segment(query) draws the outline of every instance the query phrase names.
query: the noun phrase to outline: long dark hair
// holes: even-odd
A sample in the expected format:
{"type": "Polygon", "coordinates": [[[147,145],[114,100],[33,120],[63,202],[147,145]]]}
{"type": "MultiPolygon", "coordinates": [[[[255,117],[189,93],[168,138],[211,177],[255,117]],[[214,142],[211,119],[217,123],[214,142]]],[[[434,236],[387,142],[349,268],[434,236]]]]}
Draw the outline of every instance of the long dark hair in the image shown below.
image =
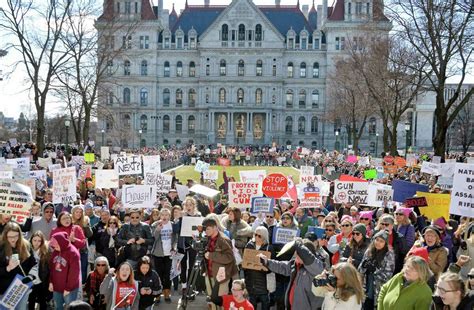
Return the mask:
{"type": "Polygon", "coordinates": [[[380,250],[377,250],[375,246],[375,238],[370,244],[368,248],[368,253],[370,258],[375,261],[379,266],[385,258],[386,255],[389,250],[388,245],[388,241],[383,240],[385,241],[385,243],[384,248],[380,250]]]}

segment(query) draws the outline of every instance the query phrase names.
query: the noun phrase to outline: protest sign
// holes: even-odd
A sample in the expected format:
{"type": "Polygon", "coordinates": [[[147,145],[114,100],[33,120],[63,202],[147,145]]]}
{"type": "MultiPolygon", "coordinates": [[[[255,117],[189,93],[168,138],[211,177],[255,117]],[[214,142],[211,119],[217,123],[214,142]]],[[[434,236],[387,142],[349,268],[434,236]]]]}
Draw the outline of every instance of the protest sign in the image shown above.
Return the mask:
{"type": "Polygon", "coordinates": [[[367,180],[372,179],[376,179],[377,177],[377,170],[375,169],[371,169],[369,170],[365,170],[364,173],[364,178],[367,180]]]}
{"type": "Polygon", "coordinates": [[[384,167],[383,165],[384,171],[384,173],[389,174],[396,174],[398,171],[398,167],[394,165],[385,165],[384,167]]]}
{"type": "Polygon", "coordinates": [[[190,193],[191,192],[193,192],[204,196],[209,198],[213,198],[214,197],[220,193],[219,191],[199,184],[196,184],[189,188],[190,193]]]}
{"type": "Polygon", "coordinates": [[[137,155],[120,155],[115,159],[114,163],[114,167],[117,172],[119,176],[126,175],[142,174],[142,167],[141,156],[137,155]]]}
{"type": "Polygon", "coordinates": [[[217,159],[217,164],[220,166],[230,166],[231,160],[227,158],[223,158],[221,157],[217,159]]]}
{"type": "Polygon", "coordinates": [[[371,161],[371,164],[377,167],[379,166],[383,166],[383,159],[381,158],[371,158],[370,163],[371,161]]]}
{"type": "Polygon", "coordinates": [[[9,141],[10,146],[13,147],[17,146],[18,144],[17,139],[15,138],[10,138],[9,141]]]}
{"type": "Polygon", "coordinates": [[[23,157],[19,158],[7,159],[6,161],[8,165],[12,166],[13,169],[16,169],[15,168],[22,171],[26,171],[29,172],[30,170],[30,158],[28,157],[23,157]]]}
{"type": "Polygon", "coordinates": [[[433,156],[431,162],[436,164],[440,164],[441,162],[441,156],[433,156]]]}
{"type": "Polygon", "coordinates": [[[28,178],[24,179],[16,179],[15,182],[22,184],[30,188],[31,192],[31,195],[33,199],[36,199],[36,183],[35,179],[31,178],[28,178]]]}
{"type": "Polygon", "coordinates": [[[370,162],[369,157],[360,157],[358,160],[358,165],[361,166],[369,166],[370,164],[370,162]]]}
{"type": "Polygon", "coordinates": [[[156,188],[156,192],[159,193],[168,194],[168,193],[172,186],[172,178],[174,178],[170,175],[158,173],[153,173],[149,172],[145,174],[145,184],[148,185],[152,185],[156,188]]]}
{"type": "Polygon", "coordinates": [[[176,190],[178,194],[178,196],[181,201],[184,201],[186,197],[189,193],[189,188],[187,186],[178,184],[175,184],[176,190]]]}
{"type": "Polygon", "coordinates": [[[108,146],[101,146],[100,150],[101,158],[102,161],[110,159],[110,150],[108,146]]]}
{"type": "Polygon", "coordinates": [[[17,307],[24,296],[33,285],[31,281],[27,284],[21,283],[24,276],[17,274],[4,293],[0,301],[0,309],[17,309],[17,307]]]}
{"type": "Polygon", "coordinates": [[[282,156],[278,157],[277,156],[277,161],[280,165],[284,162],[286,161],[286,157],[282,156]]]}
{"type": "Polygon", "coordinates": [[[440,168],[440,164],[424,161],[422,164],[421,169],[421,173],[425,173],[436,176],[440,174],[439,172],[440,168]]]}
{"type": "Polygon", "coordinates": [[[301,166],[300,171],[300,176],[310,176],[314,175],[314,167],[312,166],[301,166]]]}
{"type": "Polygon", "coordinates": [[[301,175],[300,173],[300,183],[306,183],[306,184],[310,183],[314,183],[322,181],[322,179],[321,175],[301,175]]]}
{"type": "Polygon", "coordinates": [[[349,182],[335,181],[334,191],[334,199],[336,203],[352,203],[367,204],[368,194],[368,184],[370,183],[364,182],[349,182]]]}
{"type": "Polygon", "coordinates": [[[52,164],[54,165],[50,165],[49,164],[48,169],[51,173],[52,171],[57,170],[62,168],[61,164],[52,164]]]}
{"type": "Polygon", "coordinates": [[[181,229],[180,234],[181,237],[190,237],[197,236],[199,233],[198,228],[203,225],[202,224],[204,217],[183,216],[182,219],[181,229]]]}
{"type": "Polygon", "coordinates": [[[450,194],[427,193],[425,192],[417,192],[417,197],[425,197],[427,202],[427,207],[421,208],[420,209],[421,214],[425,215],[427,218],[432,220],[440,217],[444,217],[445,219],[449,219],[449,211],[451,196],[450,194]]]}
{"type": "Polygon", "coordinates": [[[406,160],[402,157],[397,156],[396,158],[395,156],[394,163],[395,165],[400,168],[405,167],[407,164],[406,160]]]}
{"type": "Polygon", "coordinates": [[[312,208],[321,207],[322,201],[322,197],[320,196],[316,196],[318,197],[311,197],[300,200],[300,202],[298,205],[299,208],[312,208]]]}
{"type": "Polygon", "coordinates": [[[210,164],[200,160],[198,160],[195,166],[194,171],[201,173],[209,169],[210,165],[210,164]]]}
{"type": "Polygon", "coordinates": [[[29,216],[30,212],[29,213],[33,199],[31,193],[31,189],[27,186],[15,182],[10,180],[0,180],[0,213],[5,214],[10,216],[13,220],[21,223],[29,216]]]}
{"type": "Polygon", "coordinates": [[[274,228],[273,237],[273,244],[284,244],[288,243],[292,241],[297,237],[299,237],[300,231],[296,229],[289,229],[280,227],[276,227],[274,228]]]}
{"type": "Polygon", "coordinates": [[[170,276],[170,280],[172,280],[177,277],[181,274],[181,261],[184,256],[184,254],[178,253],[175,252],[171,257],[171,265],[170,276]]]}
{"type": "Polygon", "coordinates": [[[245,248],[244,251],[242,259],[242,267],[243,269],[247,269],[263,271],[267,271],[267,268],[262,264],[258,255],[263,253],[269,260],[271,257],[271,252],[267,251],[258,250],[247,248],[245,248]]]}
{"type": "Polygon", "coordinates": [[[347,160],[345,160],[349,163],[357,163],[358,161],[358,160],[357,156],[353,155],[349,155],[348,157],[347,155],[347,160]]]}
{"type": "Polygon", "coordinates": [[[84,155],[84,159],[86,163],[94,163],[95,161],[95,154],[93,153],[85,153],[84,155]]]}
{"type": "Polygon", "coordinates": [[[408,208],[419,207],[424,207],[428,205],[427,201],[425,197],[414,197],[412,198],[407,198],[404,203],[408,208]]]}
{"type": "Polygon", "coordinates": [[[319,239],[323,239],[323,237],[325,234],[325,228],[318,227],[314,226],[308,226],[308,228],[307,232],[313,232],[318,238],[319,239]]]}
{"type": "Polygon", "coordinates": [[[149,173],[161,174],[161,159],[159,155],[155,155],[153,156],[144,156],[142,157],[143,163],[143,170],[144,174],[149,173]]]}
{"type": "Polygon", "coordinates": [[[124,208],[153,208],[156,201],[156,187],[149,185],[124,185],[122,188],[122,201],[124,208]]]}
{"type": "Polygon", "coordinates": [[[260,183],[231,182],[229,182],[229,205],[234,207],[238,207],[242,209],[249,208],[251,202],[251,198],[263,196],[260,189],[260,183]]]}
{"type": "Polygon", "coordinates": [[[251,206],[250,213],[254,214],[263,213],[269,213],[273,214],[273,209],[275,202],[276,201],[272,198],[264,197],[253,197],[251,200],[251,206]]]}
{"type": "Polygon", "coordinates": [[[111,169],[107,169],[105,170],[96,170],[95,173],[95,187],[98,188],[105,188],[109,189],[114,188],[118,188],[119,186],[119,177],[116,171],[111,169]]]}
{"type": "Polygon", "coordinates": [[[339,181],[343,181],[348,182],[346,181],[355,182],[367,182],[366,180],[352,176],[343,174],[341,174],[339,178],[339,181]]]}
{"type": "Polygon", "coordinates": [[[286,176],[280,173],[273,173],[264,178],[262,185],[262,191],[265,196],[274,198],[278,199],[282,197],[287,192],[288,188],[288,180],[286,176]]]}
{"type": "Polygon", "coordinates": [[[214,181],[218,179],[218,170],[205,170],[203,174],[203,178],[206,180],[212,180],[214,181]]]}
{"type": "Polygon", "coordinates": [[[444,177],[453,178],[454,175],[455,163],[442,163],[441,165],[440,163],[440,168],[439,170],[440,176],[444,177]]]}
{"type": "Polygon", "coordinates": [[[367,203],[369,206],[382,207],[384,206],[384,202],[392,201],[393,199],[393,191],[391,186],[383,184],[377,183],[370,183],[368,187],[368,203],[367,203]]]}
{"type": "Polygon", "coordinates": [[[46,158],[38,158],[37,161],[37,165],[43,168],[47,168],[48,166],[52,165],[52,158],[48,157],[46,158]]]}
{"type": "Polygon", "coordinates": [[[240,180],[241,182],[252,183],[262,183],[266,175],[266,171],[264,170],[248,170],[246,171],[239,171],[240,180]]]}
{"type": "Polygon", "coordinates": [[[453,186],[453,177],[448,177],[440,176],[439,178],[438,176],[437,185],[443,190],[451,190],[453,186]]]}
{"type": "Polygon", "coordinates": [[[474,157],[468,157],[467,159],[467,163],[470,164],[474,164],[474,157]]]}
{"type": "Polygon", "coordinates": [[[6,164],[0,164],[0,179],[12,179],[13,177],[13,169],[10,165],[6,164]]]}
{"type": "Polygon", "coordinates": [[[417,163],[417,159],[415,155],[413,154],[407,154],[406,161],[406,165],[409,167],[415,166],[417,163]]]}
{"type": "Polygon", "coordinates": [[[453,188],[451,194],[450,214],[454,214],[474,218],[474,164],[470,164],[456,163],[454,173],[453,184],[453,188]]]}
{"type": "Polygon", "coordinates": [[[31,178],[40,179],[38,180],[46,181],[47,179],[47,175],[46,170],[32,170],[29,175],[31,178]]]}
{"type": "Polygon", "coordinates": [[[306,184],[304,183],[300,183],[299,185],[302,190],[302,194],[305,198],[314,197],[329,196],[330,188],[330,182],[320,181],[322,182],[310,183],[306,184]]]}
{"type": "Polygon", "coordinates": [[[53,203],[61,203],[66,204],[71,201],[76,201],[76,169],[73,167],[69,167],[67,168],[53,170],[53,203]]]}
{"type": "Polygon", "coordinates": [[[394,191],[393,196],[393,200],[399,202],[404,202],[407,198],[411,198],[415,195],[417,191],[424,192],[428,192],[429,188],[428,185],[425,185],[416,183],[412,183],[407,181],[397,180],[393,180],[392,183],[392,187],[394,191]]]}

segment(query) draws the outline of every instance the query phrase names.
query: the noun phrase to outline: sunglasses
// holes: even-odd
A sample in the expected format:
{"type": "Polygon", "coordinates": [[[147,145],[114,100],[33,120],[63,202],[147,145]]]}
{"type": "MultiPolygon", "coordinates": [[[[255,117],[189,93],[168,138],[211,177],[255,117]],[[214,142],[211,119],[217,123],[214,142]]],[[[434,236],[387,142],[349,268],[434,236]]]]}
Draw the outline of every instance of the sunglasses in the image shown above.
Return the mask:
{"type": "Polygon", "coordinates": [[[107,265],[105,264],[98,264],[95,266],[100,267],[104,267],[107,265]]]}
{"type": "Polygon", "coordinates": [[[325,229],[325,231],[329,232],[333,232],[335,230],[331,229],[325,229]]]}
{"type": "Polygon", "coordinates": [[[119,223],[115,222],[109,222],[109,225],[113,225],[111,224],[117,225],[119,223]]]}
{"type": "Polygon", "coordinates": [[[371,220],[368,218],[360,218],[360,220],[371,220]]]}
{"type": "Polygon", "coordinates": [[[255,234],[255,237],[263,238],[262,237],[260,234],[255,234]]]}
{"type": "Polygon", "coordinates": [[[391,224],[389,223],[382,223],[379,225],[385,226],[383,227],[387,227],[391,224]]]}
{"type": "Polygon", "coordinates": [[[470,279],[474,279],[474,275],[468,275],[469,280],[470,279]]]}
{"type": "Polygon", "coordinates": [[[292,218],[288,217],[282,217],[282,220],[289,220],[292,218]]]}
{"type": "Polygon", "coordinates": [[[271,216],[267,215],[266,218],[273,218],[275,217],[271,216]]]}
{"type": "Polygon", "coordinates": [[[341,225],[341,227],[350,227],[353,225],[347,224],[343,224],[345,225],[341,225]]]}
{"type": "Polygon", "coordinates": [[[396,216],[402,216],[405,214],[401,213],[395,213],[396,216]]]}
{"type": "Polygon", "coordinates": [[[363,235],[359,232],[354,232],[356,231],[352,232],[354,236],[355,235],[358,236],[363,235]]]}

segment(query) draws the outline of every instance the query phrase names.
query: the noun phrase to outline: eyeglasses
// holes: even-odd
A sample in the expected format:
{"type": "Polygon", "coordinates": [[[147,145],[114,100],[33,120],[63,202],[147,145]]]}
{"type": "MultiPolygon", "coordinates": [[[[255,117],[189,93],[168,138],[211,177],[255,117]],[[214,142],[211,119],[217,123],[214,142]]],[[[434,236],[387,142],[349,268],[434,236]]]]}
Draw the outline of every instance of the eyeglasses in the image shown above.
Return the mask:
{"type": "Polygon", "coordinates": [[[119,223],[115,222],[109,222],[109,225],[113,225],[111,224],[117,225],[119,223]]]}
{"type": "Polygon", "coordinates": [[[331,229],[325,229],[325,231],[329,232],[333,232],[335,230],[331,229]]]}
{"type": "Polygon", "coordinates": [[[230,290],[235,291],[242,291],[242,289],[235,289],[233,288],[230,290]]]}
{"type": "Polygon", "coordinates": [[[402,216],[405,214],[401,213],[395,213],[396,216],[402,216]]]}
{"type": "Polygon", "coordinates": [[[368,218],[360,218],[360,220],[365,220],[363,221],[367,220],[371,220],[368,218]]]}
{"type": "Polygon", "coordinates": [[[263,238],[262,237],[260,234],[255,234],[255,237],[263,238]]]}
{"type": "Polygon", "coordinates": [[[105,264],[98,264],[95,266],[100,267],[104,267],[107,265],[105,264]]]}
{"type": "Polygon", "coordinates": [[[363,235],[359,232],[354,232],[356,231],[352,232],[354,236],[355,235],[358,236],[363,235]]]}
{"type": "Polygon", "coordinates": [[[341,225],[341,227],[350,227],[353,225],[347,224],[343,224],[345,225],[341,225]]]}
{"type": "Polygon", "coordinates": [[[440,293],[445,294],[450,292],[454,292],[458,290],[449,290],[436,286],[435,287],[440,293]]]}
{"type": "Polygon", "coordinates": [[[266,218],[275,218],[273,216],[267,215],[266,218]]]}
{"type": "Polygon", "coordinates": [[[379,225],[386,227],[387,227],[391,224],[389,223],[382,223],[379,225]]]}

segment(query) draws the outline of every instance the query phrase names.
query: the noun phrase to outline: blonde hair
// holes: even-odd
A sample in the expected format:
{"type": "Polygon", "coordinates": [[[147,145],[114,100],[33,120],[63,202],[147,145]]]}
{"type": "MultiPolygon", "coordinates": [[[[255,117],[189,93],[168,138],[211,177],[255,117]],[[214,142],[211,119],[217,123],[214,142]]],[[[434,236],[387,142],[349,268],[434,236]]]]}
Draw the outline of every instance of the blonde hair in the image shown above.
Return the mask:
{"type": "Polygon", "coordinates": [[[185,207],[182,209],[185,209],[187,204],[190,203],[192,204],[194,211],[195,212],[196,212],[197,204],[196,200],[192,197],[186,197],[185,201],[184,199],[183,207],[185,207]]]}
{"type": "Polygon", "coordinates": [[[344,280],[344,286],[341,288],[337,288],[336,292],[343,301],[347,301],[351,296],[355,295],[357,299],[358,304],[361,304],[364,297],[364,292],[360,278],[358,272],[353,265],[347,262],[342,262],[344,263],[339,263],[333,267],[333,270],[340,272],[341,276],[344,280]]]}
{"type": "Polygon", "coordinates": [[[418,256],[416,256],[412,255],[407,258],[404,264],[403,269],[405,269],[407,265],[408,264],[412,264],[411,265],[417,272],[419,276],[418,281],[426,283],[429,279],[431,277],[432,273],[429,267],[429,266],[424,259],[418,256]]]}
{"type": "Polygon", "coordinates": [[[87,226],[89,223],[89,219],[85,214],[84,210],[81,206],[77,205],[79,206],[74,206],[71,211],[71,220],[72,224],[74,224],[80,226],[81,228],[87,226]],[[81,210],[81,217],[78,219],[76,219],[74,214],[76,210],[81,210]]]}

